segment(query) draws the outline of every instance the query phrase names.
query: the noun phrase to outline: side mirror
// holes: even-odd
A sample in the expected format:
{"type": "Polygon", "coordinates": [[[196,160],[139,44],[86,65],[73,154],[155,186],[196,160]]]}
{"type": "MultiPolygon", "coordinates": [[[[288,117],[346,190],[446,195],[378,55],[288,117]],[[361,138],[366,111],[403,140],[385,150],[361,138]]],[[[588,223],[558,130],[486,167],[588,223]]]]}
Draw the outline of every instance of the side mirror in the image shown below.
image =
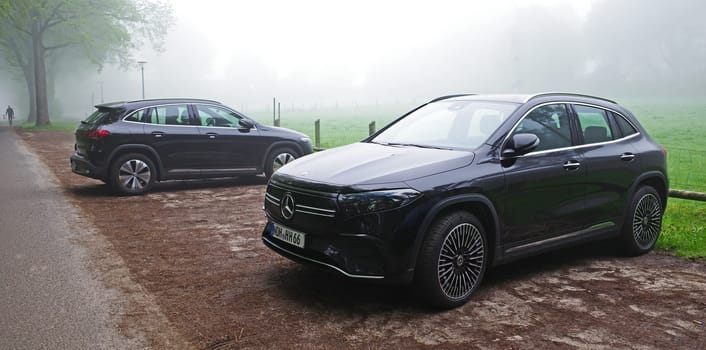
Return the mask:
{"type": "Polygon", "coordinates": [[[241,129],[253,129],[251,128],[255,125],[253,123],[245,119],[240,119],[239,122],[241,129]]]}
{"type": "Polygon", "coordinates": [[[528,153],[534,150],[540,144],[540,140],[536,135],[527,133],[522,133],[513,135],[502,152],[502,158],[510,158],[523,155],[528,153]]]}

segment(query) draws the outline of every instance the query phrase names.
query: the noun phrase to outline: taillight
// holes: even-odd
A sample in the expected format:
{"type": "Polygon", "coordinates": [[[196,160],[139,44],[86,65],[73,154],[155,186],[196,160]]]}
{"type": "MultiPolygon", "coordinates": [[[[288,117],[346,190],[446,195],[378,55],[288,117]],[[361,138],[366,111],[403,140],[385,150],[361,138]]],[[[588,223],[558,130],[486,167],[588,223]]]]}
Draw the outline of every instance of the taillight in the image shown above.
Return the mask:
{"type": "Polygon", "coordinates": [[[86,137],[94,139],[100,139],[106,137],[110,135],[110,132],[107,130],[100,129],[96,130],[90,131],[86,133],[86,137]]]}

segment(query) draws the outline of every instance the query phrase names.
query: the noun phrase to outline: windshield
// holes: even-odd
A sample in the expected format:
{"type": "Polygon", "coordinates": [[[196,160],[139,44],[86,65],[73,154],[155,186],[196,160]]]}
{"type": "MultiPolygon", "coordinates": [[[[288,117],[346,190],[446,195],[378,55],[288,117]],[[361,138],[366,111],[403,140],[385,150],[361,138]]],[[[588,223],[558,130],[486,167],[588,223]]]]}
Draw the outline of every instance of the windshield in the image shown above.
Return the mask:
{"type": "Polygon", "coordinates": [[[514,103],[478,101],[441,101],[426,105],[410,114],[390,127],[374,138],[371,142],[389,145],[404,145],[422,147],[450,149],[474,149],[481,145],[497,128],[520,104],[514,103]]]}

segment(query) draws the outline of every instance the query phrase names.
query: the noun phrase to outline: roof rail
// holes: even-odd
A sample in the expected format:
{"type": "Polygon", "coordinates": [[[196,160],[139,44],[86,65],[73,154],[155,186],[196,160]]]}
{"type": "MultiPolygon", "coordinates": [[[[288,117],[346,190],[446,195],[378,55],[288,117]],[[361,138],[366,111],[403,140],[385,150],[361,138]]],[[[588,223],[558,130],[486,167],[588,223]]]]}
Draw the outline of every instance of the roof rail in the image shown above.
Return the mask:
{"type": "Polygon", "coordinates": [[[556,95],[565,95],[577,97],[584,97],[602,100],[608,102],[615,104],[619,104],[617,102],[609,99],[590,95],[574,93],[549,92],[545,92],[543,93],[539,93],[531,95],[525,99],[525,103],[533,99],[545,96],[556,95]]]}
{"type": "Polygon", "coordinates": [[[213,100],[206,99],[192,98],[185,98],[181,97],[183,98],[163,98],[145,99],[135,100],[127,102],[128,103],[140,102],[145,101],[155,101],[174,100],[184,100],[193,101],[206,102],[218,104],[222,104],[221,102],[213,100]]]}
{"type": "Polygon", "coordinates": [[[435,98],[428,102],[429,103],[437,102],[438,101],[456,97],[467,96],[471,96],[476,94],[451,94],[453,95],[448,95],[435,98]]]}

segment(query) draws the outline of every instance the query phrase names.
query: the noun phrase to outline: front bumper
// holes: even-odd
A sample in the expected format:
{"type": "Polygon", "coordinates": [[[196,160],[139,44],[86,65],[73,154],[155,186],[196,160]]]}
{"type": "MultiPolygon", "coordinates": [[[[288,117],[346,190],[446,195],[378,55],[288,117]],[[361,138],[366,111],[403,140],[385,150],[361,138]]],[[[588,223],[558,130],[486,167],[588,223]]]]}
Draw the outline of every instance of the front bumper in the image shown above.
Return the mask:
{"type": "Polygon", "coordinates": [[[365,234],[353,235],[337,235],[323,236],[310,234],[306,234],[306,244],[303,249],[273,237],[272,232],[273,221],[269,220],[262,233],[262,240],[265,245],[279,254],[294,261],[315,266],[338,273],[346,277],[356,279],[394,283],[403,283],[411,281],[411,274],[388,271],[390,268],[389,255],[385,244],[377,238],[365,234]]]}

